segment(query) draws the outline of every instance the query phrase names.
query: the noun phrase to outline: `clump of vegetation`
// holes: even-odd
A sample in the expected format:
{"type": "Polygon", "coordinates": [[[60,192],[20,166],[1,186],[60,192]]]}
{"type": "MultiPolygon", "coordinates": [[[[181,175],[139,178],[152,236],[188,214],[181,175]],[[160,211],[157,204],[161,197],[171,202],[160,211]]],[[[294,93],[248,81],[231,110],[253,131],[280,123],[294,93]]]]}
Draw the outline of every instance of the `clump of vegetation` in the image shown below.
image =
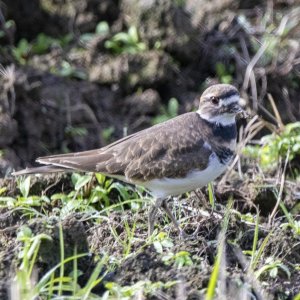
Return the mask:
{"type": "Polygon", "coordinates": [[[160,114],[152,119],[152,124],[157,124],[168,120],[177,116],[178,115],[179,105],[178,100],[175,98],[171,98],[168,103],[167,107],[163,107],[163,105],[160,109],[160,114]]]}
{"type": "Polygon", "coordinates": [[[127,32],[120,32],[114,35],[111,39],[106,41],[105,43],[105,47],[113,53],[115,54],[128,53],[133,54],[144,51],[147,49],[146,44],[140,40],[137,29],[135,26],[131,26],[128,30],[127,32]]]}
{"type": "Polygon", "coordinates": [[[85,33],[80,36],[80,40],[82,44],[89,42],[97,36],[107,36],[105,35],[109,34],[110,30],[108,23],[104,21],[102,21],[98,23],[95,29],[95,32],[91,33],[85,33]]]}
{"type": "Polygon", "coordinates": [[[273,168],[277,166],[280,159],[285,159],[287,156],[290,161],[294,159],[295,157],[300,155],[300,122],[294,122],[296,123],[287,124],[280,133],[273,133],[269,135],[262,137],[258,145],[247,146],[244,150],[244,154],[258,160],[263,168],[268,169],[273,168]]]}
{"type": "Polygon", "coordinates": [[[23,38],[18,42],[17,46],[12,49],[12,52],[16,60],[21,64],[26,64],[29,57],[35,54],[39,55],[44,54],[48,52],[50,48],[55,47],[59,47],[63,48],[67,46],[74,37],[70,34],[66,35],[60,38],[54,38],[47,35],[43,33],[39,33],[36,39],[31,42],[23,38]]]}
{"type": "Polygon", "coordinates": [[[216,73],[221,83],[230,84],[232,83],[233,79],[233,75],[232,75],[234,70],[234,66],[232,65],[231,64],[227,70],[226,66],[223,63],[219,62],[217,62],[216,65],[216,73]]]}

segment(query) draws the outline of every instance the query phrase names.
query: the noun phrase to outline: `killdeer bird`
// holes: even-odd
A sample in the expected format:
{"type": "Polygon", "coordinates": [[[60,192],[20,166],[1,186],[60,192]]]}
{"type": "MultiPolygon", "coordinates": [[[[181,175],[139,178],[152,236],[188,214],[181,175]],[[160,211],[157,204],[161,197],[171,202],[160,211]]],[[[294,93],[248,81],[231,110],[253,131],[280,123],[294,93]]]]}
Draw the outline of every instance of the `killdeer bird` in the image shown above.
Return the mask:
{"type": "Polygon", "coordinates": [[[240,98],[237,90],[234,86],[226,84],[217,84],[206,89],[200,99],[199,109],[195,112],[186,113],[167,121],[123,138],[103,148],[88,151],[43,157],[37,159],[36,161],[44,166],[22,170],[14,173],[13,175],[70,171],[97,172],[133,184],[145,187],[156,199],[156,203],[150,211],[148,228],[150,235],[154,228],[155,219],[158,208],[162,207],[175,225],[180,230],[179,225],[167,205],[168,196],[174,196],[200,188],[217,178],[225,171],[235,152],[237,132],[235,119],[238,114],[243,112],[239,102],[240,98]]]}

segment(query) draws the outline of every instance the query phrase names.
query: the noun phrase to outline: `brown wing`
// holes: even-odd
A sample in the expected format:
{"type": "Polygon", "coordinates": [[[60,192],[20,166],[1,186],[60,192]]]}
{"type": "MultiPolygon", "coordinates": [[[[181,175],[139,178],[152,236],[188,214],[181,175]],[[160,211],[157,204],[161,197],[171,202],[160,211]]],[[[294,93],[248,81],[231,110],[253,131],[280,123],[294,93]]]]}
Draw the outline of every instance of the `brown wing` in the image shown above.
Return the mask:
{"type": "Polygon", "coordinates": [[[100,149],[68,154],[49,156],[36,159],[39,163],[48,165],[50,170],[54,167],[65,169],[74,169],[83,171],[100,172],[112,175],[120,175],[130,179],[142,181],[149,180],[154,178],[171,177],[178,177],[185,176],[190,169],[204,169],[207,164],[211,150],[204,146],[205,127],[196,113],[188,113],[168,121],[149,128],[124,138],[100,149]]]}

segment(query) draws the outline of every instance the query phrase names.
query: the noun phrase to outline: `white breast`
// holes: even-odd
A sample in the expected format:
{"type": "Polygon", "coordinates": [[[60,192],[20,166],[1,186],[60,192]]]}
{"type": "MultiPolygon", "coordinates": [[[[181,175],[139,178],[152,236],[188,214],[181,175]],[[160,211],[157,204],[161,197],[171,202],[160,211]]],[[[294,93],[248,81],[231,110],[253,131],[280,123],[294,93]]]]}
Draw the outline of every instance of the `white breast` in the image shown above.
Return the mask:
{"type": "Polygon", "coordinates": [[[194,170],[188,173],[186,177],[181,179],[177,178],[168,178],[154,179],[148,182],[143,182],[143,186],[150,190],[153,196],[163,198],[169,196],[174,196],[200,188],[212,181],[220,175],[226,170],[226,165],[220,163],[215,153],[212,153],[209,159],[209,163],[207,168],[203,170],[194,170]]]}

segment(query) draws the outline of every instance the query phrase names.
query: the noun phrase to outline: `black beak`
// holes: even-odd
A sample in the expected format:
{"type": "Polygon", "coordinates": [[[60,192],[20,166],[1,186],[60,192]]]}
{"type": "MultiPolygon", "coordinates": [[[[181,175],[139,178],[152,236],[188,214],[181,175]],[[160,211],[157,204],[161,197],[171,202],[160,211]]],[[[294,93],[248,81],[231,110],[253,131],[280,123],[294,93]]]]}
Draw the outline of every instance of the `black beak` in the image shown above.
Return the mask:
{"type": "Polygon", "coordinates": [[[234,103],[230,108],[230,110],[231,112],[236,114],[239,117],[245,119],[249,118],[251,116],[242,108],[241,103],[234,103]]]}

